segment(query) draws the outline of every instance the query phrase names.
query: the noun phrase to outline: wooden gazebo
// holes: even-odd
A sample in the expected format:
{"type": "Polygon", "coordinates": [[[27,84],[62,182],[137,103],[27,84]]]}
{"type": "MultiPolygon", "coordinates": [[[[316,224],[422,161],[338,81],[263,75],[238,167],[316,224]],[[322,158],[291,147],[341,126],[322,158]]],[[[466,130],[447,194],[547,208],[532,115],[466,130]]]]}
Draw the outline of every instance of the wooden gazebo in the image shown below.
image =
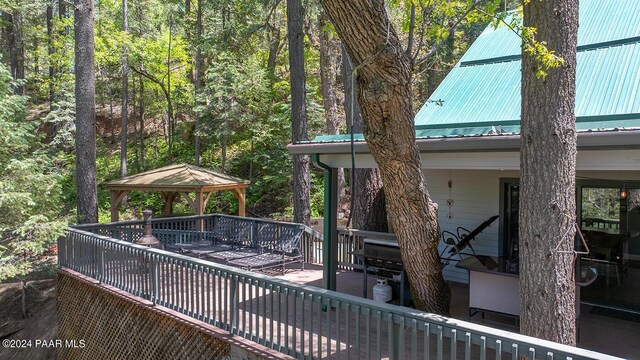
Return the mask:
{"type": "Polygon", "coordinates": [[[177,164],[144,172],[105,183],[106,188],[111,191],[111,221],[119,221],[118,208],[124,197],[131,191],[156,191],[161,193],[164,199],[164,206],[163,213],[168,214],[172,213],[173,202],[180,196],[187,200],[190,206],[197,215],[202,215],[212,192],[222,190],[229,190],[239,200],[238,215],[245,216],[245,191],[251,182],[221,173],[187,164],[177,164]]]}

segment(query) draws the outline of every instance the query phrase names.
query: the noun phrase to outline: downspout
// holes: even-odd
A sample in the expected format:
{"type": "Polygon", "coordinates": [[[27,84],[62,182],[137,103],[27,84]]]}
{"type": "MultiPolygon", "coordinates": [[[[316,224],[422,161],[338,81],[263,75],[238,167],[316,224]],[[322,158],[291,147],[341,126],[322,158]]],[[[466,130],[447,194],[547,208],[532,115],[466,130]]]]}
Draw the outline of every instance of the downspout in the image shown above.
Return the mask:
{"type": "Polygon", "coordinates": [[[336,290],[337,252],[337,169],[334,168],[320,161],[320,155],[317,153],[311,155],[311,159],[313,163],[324,171],[324,213],[323,236],[323,286],[329,290],[336,290]]]}

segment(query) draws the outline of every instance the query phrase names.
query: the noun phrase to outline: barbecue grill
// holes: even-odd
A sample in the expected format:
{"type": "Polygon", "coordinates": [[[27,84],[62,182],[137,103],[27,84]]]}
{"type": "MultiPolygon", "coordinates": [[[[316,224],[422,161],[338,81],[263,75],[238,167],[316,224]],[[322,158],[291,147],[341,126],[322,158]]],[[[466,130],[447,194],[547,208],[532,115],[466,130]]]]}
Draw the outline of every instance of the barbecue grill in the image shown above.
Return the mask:
{"type": "Polygon", "coordinates": [[[410,300],[410,293],[406,296],[405,292],[408,292],[409,288],[406,278],[403,264],[398,243],[394,240],[371,238],[364,238],[364,248],[355,254],[362,260],[364,268],[363,275],[363,297],[367,297],[368,274],[381,278],[386,279],[395,283],[394,290],[399,290],[400,305],[405,305],[405,299],[410,300]]]}

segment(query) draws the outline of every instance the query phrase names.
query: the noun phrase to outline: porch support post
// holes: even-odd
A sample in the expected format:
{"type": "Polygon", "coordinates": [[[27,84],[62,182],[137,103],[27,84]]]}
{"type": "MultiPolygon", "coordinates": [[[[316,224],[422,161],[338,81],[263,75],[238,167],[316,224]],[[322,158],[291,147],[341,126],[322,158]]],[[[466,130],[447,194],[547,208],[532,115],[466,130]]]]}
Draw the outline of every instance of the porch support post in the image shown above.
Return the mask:
{"type": "Polygon", "coordinates": [[[324,169],[324,217],[323,240],[323,286],[327,289],[336,291],[337,252],[338,244],[337,233],[337,206],[338,196],[337,192],[338,186],[338,170],[320,162],[318,154],[314,154],[311,159],[317,164],[324,169]]]}

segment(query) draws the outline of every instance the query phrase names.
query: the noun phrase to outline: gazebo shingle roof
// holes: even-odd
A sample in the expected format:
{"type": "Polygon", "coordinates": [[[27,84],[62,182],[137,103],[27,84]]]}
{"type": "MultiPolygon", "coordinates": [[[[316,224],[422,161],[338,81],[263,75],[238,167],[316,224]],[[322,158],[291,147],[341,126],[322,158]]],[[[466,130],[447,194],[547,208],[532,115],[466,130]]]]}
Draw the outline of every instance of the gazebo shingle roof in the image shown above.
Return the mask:
{"type": "Polygon", "coordinates": [[[186,164],[176,164],[125,177],[120,179],[109,181],[105,183],[107,188],[123,188],[141,190],[170,189],[168,188],[181,189],[187,189],[206,188],[211,190],[218,189],[236,188],[249,186],[250,182],[246,180],[225,174],[195,166],[186,164]]]}

